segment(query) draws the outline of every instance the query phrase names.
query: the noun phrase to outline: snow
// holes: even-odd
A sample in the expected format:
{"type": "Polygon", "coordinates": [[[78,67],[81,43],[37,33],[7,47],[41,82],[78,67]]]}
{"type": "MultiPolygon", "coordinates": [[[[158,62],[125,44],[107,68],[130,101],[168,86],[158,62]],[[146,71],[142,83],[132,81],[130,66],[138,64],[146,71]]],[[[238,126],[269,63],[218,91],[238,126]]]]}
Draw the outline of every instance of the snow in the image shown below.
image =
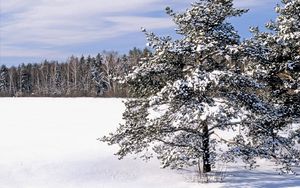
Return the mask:
{"type": "Polygon", "coordinates": [[[175,171],[159,168],[159,162],[154,159],[146,163],[138,159],[134,160],[132,155],[120,161],[112,154],[117,151],[117,146],[109,146],[96,140],[100,137],[114,131],[122,119],[121,115],[124,109],[121,99],[77,98],[0,98],[1,129],[0,134],[0,187],[7,188],[111,188],[187,188],[206,187],[210,188],[225,187],[300,187],[300,176],[283,176],[277,175],[270,163],[261,162],[262,166],[254,171],[244,170],[239,164],[226,166],[225,182],[200,185],[196,182],[197,176],[191,170],[175,171]]]}

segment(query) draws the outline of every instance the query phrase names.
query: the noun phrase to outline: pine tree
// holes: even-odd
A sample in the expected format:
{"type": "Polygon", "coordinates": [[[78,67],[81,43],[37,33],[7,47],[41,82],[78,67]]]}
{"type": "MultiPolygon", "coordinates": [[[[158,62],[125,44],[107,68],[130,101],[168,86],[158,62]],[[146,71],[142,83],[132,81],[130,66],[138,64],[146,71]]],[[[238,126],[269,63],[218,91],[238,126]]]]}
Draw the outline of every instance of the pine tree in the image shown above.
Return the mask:
{"type": "Polygon", "coordinates": [[[0,69],[0,93],[4,93],[8,92],[8,84],[9,86],[8,79],[9,79],[8,74],[8,68],[4,65],[2,65],[0,69]]]}
{"type": "Polygon", "coordinates": [[[300,99],[299,90],[300,72],[299,68],[300,62],[300,16],[300,2],[297,0],[283,0],[282,8],[278,5],[276,10],[279,15],[276,21],[269,22],[266,26],[272,32],[261,32],[256,28],[252,28],[254,36],[251,40],[245,41],[242,45],[245,52],[244,67],[249,74],[260,82],[265,87],[260,93],[256,93],[269,105],[264,105],[265,109],[260,112],[248,126],[249,130],[247,136],[253,139],[247,144],[239,148],[241,152],[248,153],[255,153],[247,158],[250,162],[255,157],[260,157],[272,159],[283,166],[280,169],[283,173],[292,172],[291,166],[300,163],[300,151],[298,147],[300,140],[300,126],[296,124],[291,125],[295,119],[300,117],[300,99]]]}
{"type": "Polygon", "coordinates": [[[62,66],[57,63],[55,65],[55,81],[54,79],[55,90],[54,94],[59,95],[61,95],[63,90],[62,85],[63,85],[62,81],[63,83],[62,72],[62,66]]]}
{"type": "MultiPolygon", "coordinates": [[[[210,172],[215,161],[222,158],[226,152],[220,154],[216,151],[223,142],[228,143],[225,139],[217,136],[217,131],[234,130],[246,120],[255,117],[255,113],[259,113],[264,106],[257,105],[261,100],[253,91],[259,90],[262,86],[246,74],[241,74],[239,63],[239,58],[241,54],[239,36],[231,24],[227,22],[228,18],[241,15],[248,10],[233,8],[233,0],[198,0],[192,7],[182,14],[175,13],[169,8],[165,9],[177,26],[177,33],[183,37],[177,40],[173,40],[169,37],[158,37],[152,33],[146,32],[148,43],[154,50],[154,56],[143,59],[125,80],[129,86],[130,90],[136,97],[125,102],[126,110],[123,115],[125,122],[113,133],[100,139],[111,144],[117,144],[121,147],[116,154],[122,158],[128,154],[135,153],[142,153],[142,157],[147,159],[153,155],[148,155],[148,150],[154,150],[161,162],[163,167],[180,168],[184,166],[192,166],[197,165],[205,172],[210,172]],[[245,116],[244,108],[254,111],[245,116]]],[[[241,146],[236,142],[231,151],[241,146]]],[[[237,151],[234,155],[245,154],[237,151]]]]}
{"type": "Polygon", "coordinates": [[[87,88],[88,82],[88,81],[90,78],[89,74],[89,70],[88,65],[84,56],[82,55],[79,61],[79,86],[81,93],[82,96],[86,96],[87,94],[88,86],[87,88]]]}
{"type": "Polygon", "coordinates": [[[268,50],[267,59],[272,62],[267,68],[269,75],[271,84],[273,81],[272,87],[274,88],[274,92],[273,97],[278,99],[282,101],[291,110],[290,113],[295,116],[300,117],[300,23],[300,0],[283,0],[283,7],[277,6],[276,11],[279,15],[275,22],[267,23],[267,27],[275,32],[268,35],[268,40],[264,41],[268,50]]]}
{"type": "Polygon", "coordinates": [[[20,78],[20,90],[22,95],[27,95],[31,93],[32,89],[31,76],[30,72],[32,65],[30,64],[27,65],[23,64],[19,67],[20,75],[19,74],[20,78]]]}
{"type": "Polygon", "coordinates": [[[254,50],[261,49],[259,52],[253,53],[253,57],[261,63],[260,66],[260,75],[265,77],[269,85],[272,92],[271,95],[275,102],[281,102],[286,103],[300,114],[299,108],[299,99],[295,96],[299,95],[300,67],[300,26],[299,24],[300,20],[299,16],[300,12],[299,8],[300,2],[296,0],[283,0],[283,7],[277,6],[275,11],[279,14],[276,21],[272,21],[265,26],[273,32],[261,32],[256,28],[252,28],[253,33],[255,34],[255,38],[249,41],[250,45],[255,46],[254,50]],[[295,102],[295,105],[290,105],[295,102]]]}
{"type": "Polygon", "coordinates": [[[95,57],[97,58],[92,58],[91,63],[91,78],[94,84],[96,92],[96,94],[101,96],[102,95],[106,92],[107,92],[110,86],[108,79],[105,75],[105,71],[104,73],[102,62],[103,64],[103,59],[101,55],[99,54],[95,57]]]}

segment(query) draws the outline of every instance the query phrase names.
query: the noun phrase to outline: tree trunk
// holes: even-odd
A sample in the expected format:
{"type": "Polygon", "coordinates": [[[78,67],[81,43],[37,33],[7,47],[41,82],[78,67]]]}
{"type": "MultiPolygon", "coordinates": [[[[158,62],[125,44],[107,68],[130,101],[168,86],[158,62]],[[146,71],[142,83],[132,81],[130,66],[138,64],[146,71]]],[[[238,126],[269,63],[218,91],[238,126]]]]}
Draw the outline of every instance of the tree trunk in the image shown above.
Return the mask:
{"type": "Polygon", "coordinates": [[[203,152],[204,150],[203,159],[203,173],[206,173],[211,171],[210,157],[209,148],[209,135],[208,126],[206,122],[203,126],[203,152]]]}

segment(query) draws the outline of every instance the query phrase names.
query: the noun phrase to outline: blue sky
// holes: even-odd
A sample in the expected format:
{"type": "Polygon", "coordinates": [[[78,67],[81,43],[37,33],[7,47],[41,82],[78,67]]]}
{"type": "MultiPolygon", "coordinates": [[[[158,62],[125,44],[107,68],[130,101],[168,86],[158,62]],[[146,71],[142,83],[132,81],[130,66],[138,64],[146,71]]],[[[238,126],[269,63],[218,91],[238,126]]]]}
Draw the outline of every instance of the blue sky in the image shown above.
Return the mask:
{"type": "MultiPolygon", "coordinates": [[[[77,56],[90,54],[93,55],[104,50],[115,50],[121,53],[125,53],[134,47],[144,48],[146,43],[144,35],[139,29],[143,27],[160,35],[174,35],[174,25],[164,10],[167,5],[177,11],[184,11],[190,4],[194,0],[83,0],[0,0],[0,64],[13,65],[17,65],[21,63],[39,63],[45,59],[62,61],[73,55],[77,56]]],[[[235,0],[235,4],[238,8],[250,8],[250,12],[239,18],[235,18],[231,20],[232,22],[243,38],[247,38],[251,35],[248,30],[249,26],[259,26],[263,28],[264,24],[271,19],[275,18],[274,8],[280,0],[235,0]]]]}

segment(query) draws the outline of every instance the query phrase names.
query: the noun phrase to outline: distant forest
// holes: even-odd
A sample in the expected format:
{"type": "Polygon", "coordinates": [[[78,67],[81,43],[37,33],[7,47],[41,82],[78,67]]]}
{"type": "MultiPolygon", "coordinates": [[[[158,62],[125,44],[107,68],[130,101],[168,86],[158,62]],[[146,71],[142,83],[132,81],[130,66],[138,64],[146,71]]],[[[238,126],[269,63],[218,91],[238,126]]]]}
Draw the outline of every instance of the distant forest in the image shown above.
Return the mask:
{"type": "Polygon", "coordinates": [[[118,78],[124,76],[143,58],[150,56],[151,51],[146,48],[142,50],[137,48],[134,48],[127,53],[129,54],[120,55],[116,52],[105,52],[99,53],[94,57],[89,56],[85,57],[83,56],[79,57],[71,56],[66,62],[50,61],[46,60],[42,63],[28,64],[22,64],[17,67],[13,66],[9,67],[2,65],[0,69],[0,96],[3,97],[81,97],[128,97],[129,95],[126,85],[118,82],[118,78]]]}

